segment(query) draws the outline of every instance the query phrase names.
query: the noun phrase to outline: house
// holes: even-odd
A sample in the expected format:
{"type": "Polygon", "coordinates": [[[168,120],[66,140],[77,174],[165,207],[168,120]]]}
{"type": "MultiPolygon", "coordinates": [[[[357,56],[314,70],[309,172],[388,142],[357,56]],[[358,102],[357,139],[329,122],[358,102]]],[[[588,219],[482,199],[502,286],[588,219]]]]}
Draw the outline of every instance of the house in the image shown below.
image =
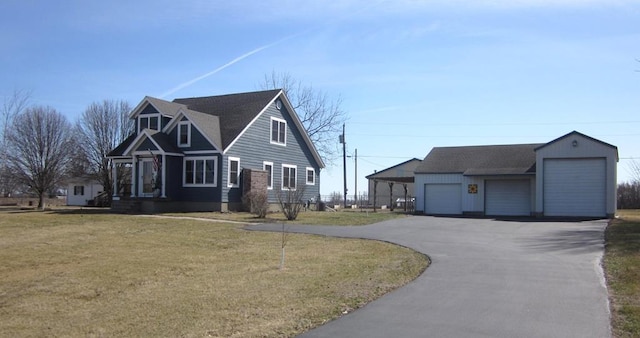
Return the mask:
{"type": "Polygon", "coordinates": [[[136,120],[136,132],[115,148],[108,156],[114,160],[116,167],[127,167],[131,177],[118,178],[118,172],[128,172],[114,169],[114,182],[127,179],[130,183],[130,189],[118,189],[114,192],[112,208],[116,211],[145,212],[174,211],[226,211],[242,209],[242,196],[249,192],[243,183],[253,182],[249,186],[257,184],[267,192],[269,204],[278,203],[278,194],[295,194],[304,201],[319,196],[320,171],[325,165],[282,89],[214,96],[176,99],[171,102],[147,96],[130,112],[130,118],[136,120]]]}
{"type": "Polygon", "coordinates": [[[612,217],[616,212],[616,168],[618,160],[617,147],[574,131],[547,143],[484,146],[438,147],[432,149],[415,171],[416,201],[416,211],[425,214],[508,216],[612,217]]]}
{"type": "Polygon", "coordinates": [[[421,163],[420,159],[414,158],[366,176],[368,183],[368,204],[377,207],[388,205],[391,207],[395,202],[397,207],[405,207],[405,198],[408,200],[414,196],[414,172],[417,166],[421,163]]]}
{"type": "Polygon", "coordinates": [[[93,205],[92,201],[100,194],[103,192],[103,186],[98,180],[84,176],[71,179],[67,183],[67,191],[66,204],[69,206],[82,206],[93,205]]]}

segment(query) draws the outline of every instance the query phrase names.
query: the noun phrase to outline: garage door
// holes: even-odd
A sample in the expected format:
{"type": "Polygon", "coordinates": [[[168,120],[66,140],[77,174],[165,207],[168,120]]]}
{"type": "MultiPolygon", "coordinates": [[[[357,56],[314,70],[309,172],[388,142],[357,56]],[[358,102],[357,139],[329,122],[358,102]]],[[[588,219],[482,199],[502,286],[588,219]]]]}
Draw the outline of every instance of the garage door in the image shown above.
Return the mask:
{"type": "Polygon", "coordinates": [[[487,180],[485,183],[485,214],[495,216],[529,216],[531,213],[531,189],[529,180],[487,180]]]}
{"type": "Polygon", "coordinates": [[[425,204],[424,209],[426,214],[434,214],[453,215],[462,213],[461,202],[461,184],[425,184],[425,204]]]}
{"type": "Polygon", "coordinates": [[[544,184],[543,188],[544,212],[545,216],[573,216],[602,217],[606,216],[606,168],[604,159],[546,159],[544,163],[544,184]]]}

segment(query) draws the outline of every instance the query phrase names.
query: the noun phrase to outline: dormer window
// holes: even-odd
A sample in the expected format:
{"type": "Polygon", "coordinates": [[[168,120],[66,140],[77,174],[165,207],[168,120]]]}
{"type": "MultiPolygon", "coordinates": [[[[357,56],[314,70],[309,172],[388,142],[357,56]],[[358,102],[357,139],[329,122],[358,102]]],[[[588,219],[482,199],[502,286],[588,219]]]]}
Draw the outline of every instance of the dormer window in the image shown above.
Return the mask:
{"type": "Polygon", "coordinates": [[[273,144],[286,145],[287,122],[284,120],[272,117],[271,120],[271,143],[273,144]]]}
{"type": "Polygon", "coordinates": [[[149,129],[158,131],[159,129],[159,115],[141,115],[139,118],[139,129],[138,131],[140,132],[145,129],[149,129]]]}
{"type": "Polygon", "coordinates": [[[187,121],[184,121],[179,123],[178,128],[177,139],[178,137],[178,146],[181,147],[188,147],[190,146],[191,136],[191,123],[187,121]]]}

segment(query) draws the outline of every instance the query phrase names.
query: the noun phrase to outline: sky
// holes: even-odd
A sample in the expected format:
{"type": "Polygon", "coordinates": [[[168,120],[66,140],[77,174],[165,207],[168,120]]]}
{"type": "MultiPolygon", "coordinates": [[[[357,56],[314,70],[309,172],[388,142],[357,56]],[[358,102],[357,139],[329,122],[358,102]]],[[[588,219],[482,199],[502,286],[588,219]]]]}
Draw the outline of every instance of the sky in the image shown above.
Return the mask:
{"type": "MultiPolygon", "coordinates": [[[[285,0],[218,1],[214,0],[64,1],[3,0],[0,4],[0,100],[19,88],[31,91],[31,103],[53,107],[75,122],[90,103],[107,99],[125,100],[135,107],[146,95],[171,100],[175,98],[217,95],[258,90],[265,74],[286,73],[334,98],[340,97],[346,114],[347,182],[350,196],[356,191],[367,193],[365,176],[413,158],[423,159],[433,147],[529,143],[546,143],[574,130],[619,147],[618,182],[631,180],[629,163],[640,156],[640,0],[388,0],[301,1],[285,0]],[[354,156],[357,148],[357,176],[354,156]]],[[[321,171],[321,194],[342,193],[343,180],[342,160],[338,159],[321,171]]]]}

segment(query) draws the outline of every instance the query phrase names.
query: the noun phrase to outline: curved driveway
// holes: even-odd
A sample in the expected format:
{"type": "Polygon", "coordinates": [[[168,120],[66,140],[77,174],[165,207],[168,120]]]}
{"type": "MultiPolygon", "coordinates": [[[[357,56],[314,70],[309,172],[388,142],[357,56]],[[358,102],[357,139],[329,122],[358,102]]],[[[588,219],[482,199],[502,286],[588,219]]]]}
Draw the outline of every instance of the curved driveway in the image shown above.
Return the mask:
{"type": "MultiPolygon", "coordinates": [[[[443,218],[423,216],[415,216],[366,226],[349,227],[329,226],[289,226],[288,231],[342,237],[354,237],[388,241],[412,248],[429,256],[432,262],[426,271],[414,281],[351,313],[306,333],[301,337],[580,337],[610,337],[608,298],[600,263],[604,247],[604,230],[608,221],[565,222],[503,221],[488,219],[443,218]]],[[[280,230],[280,225],[266,225],[247,226],[251,230],[280,230]]]]}

